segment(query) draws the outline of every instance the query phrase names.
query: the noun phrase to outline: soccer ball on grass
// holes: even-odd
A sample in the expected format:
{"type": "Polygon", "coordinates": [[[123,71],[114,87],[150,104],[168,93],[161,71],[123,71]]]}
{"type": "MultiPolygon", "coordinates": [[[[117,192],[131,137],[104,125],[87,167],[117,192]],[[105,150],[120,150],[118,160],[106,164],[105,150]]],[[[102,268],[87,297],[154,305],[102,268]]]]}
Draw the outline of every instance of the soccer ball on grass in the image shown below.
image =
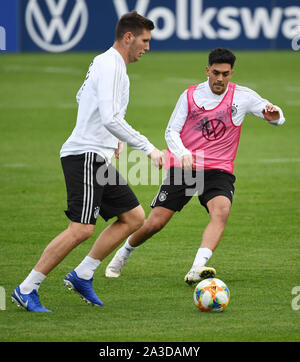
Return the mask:
{"type": "Polygon", "coordinates": [[[208,278],[203,280],[195,287],[194,294],[194,300],[195,304],[201,311],[216,312],[220,312],[224,310],[227,306],[229,302],[230,298],[230,292],[226,284],[222,280],[215,278],[208,278]]]}

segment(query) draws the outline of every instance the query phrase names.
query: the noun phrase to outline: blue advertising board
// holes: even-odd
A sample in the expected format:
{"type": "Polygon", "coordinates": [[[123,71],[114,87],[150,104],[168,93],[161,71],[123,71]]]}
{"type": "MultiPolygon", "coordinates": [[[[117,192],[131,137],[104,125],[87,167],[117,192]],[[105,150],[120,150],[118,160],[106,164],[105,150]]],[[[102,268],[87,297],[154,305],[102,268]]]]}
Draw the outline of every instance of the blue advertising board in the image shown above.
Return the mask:
{"type": "Polygon", "coordinates": [[[14,52],[18,51],[18,28],[19,24],[18,20],[18,0],[0,0],[0,52],[14,52]]]}
{"type": "MultiPolygon", "coordinates": [[[[113,42],[116,23],[119,17],[128,11],[135,10],[154,21],[156,27],[152,33],[151,50],[205,50],[220,46],[235,49],[291,49],[293,40],[300,34],[300,0],[152,0],[19,0],[19,47],[21,51],[43,51],[56,52],[90,50],[88,51],[106,50],[113,42]]],[[[18,0],[0,0],[1,8],[0,15],[2,12],[3,2],[7,4],[14,3],[18,0]]]]}

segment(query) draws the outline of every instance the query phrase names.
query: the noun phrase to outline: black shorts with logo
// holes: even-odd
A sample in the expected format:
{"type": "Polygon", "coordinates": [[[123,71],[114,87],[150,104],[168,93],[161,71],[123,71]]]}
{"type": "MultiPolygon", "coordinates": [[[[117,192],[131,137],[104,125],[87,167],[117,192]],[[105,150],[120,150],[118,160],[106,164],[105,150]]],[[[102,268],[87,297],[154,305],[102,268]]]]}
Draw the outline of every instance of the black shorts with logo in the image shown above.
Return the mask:
{"type": "Polygon", "coordinates": [[[117,216],[138,206],[139,203],[135,195],[125,180],[111,164],[107,165],[102,157],[92,152],[88,152],[83,154],[66,156],[61,158],[62,167],[64,173],[67,191],[67,201],[68,209],[64,212],[70,220],[76,222],[86,224],[95,224],[99,213],[105,221],[113,217],[117,216]]]}
{"type": "Polygon", "coordinates": [[[197,192],[200,203],[206,208],[208,212],[207,203],[208,201],[217,196],[226,196],[232,203],[235,189],[233,185],[236,179],[234,175],[225,171],[217,169],[200,171],[183,171],[182,169],[175,167],[171,167],[168,171],[166,176],[156,196],[151,203],[151,207],[161,206],[174,211],[180,211],[190,200],[197,192]]]}

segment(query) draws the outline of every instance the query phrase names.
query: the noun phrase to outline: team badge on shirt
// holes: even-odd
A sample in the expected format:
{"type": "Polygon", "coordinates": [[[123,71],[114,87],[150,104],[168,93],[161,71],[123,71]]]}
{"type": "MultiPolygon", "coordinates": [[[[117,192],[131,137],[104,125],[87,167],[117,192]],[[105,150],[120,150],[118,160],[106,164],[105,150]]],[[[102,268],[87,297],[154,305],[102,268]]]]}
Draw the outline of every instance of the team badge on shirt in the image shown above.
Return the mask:
{"type": "Polygon", "coordinates": [[[237,114],[238,110],[238,106],[235,104],[233,104],[232,107],[232,117],[233,117],[237,114]]]}
{"type": "Polygon", "coordinates": [[[162,202],[166,200],[168,193],[165,191],[161,191],[158,197],[159,201],[162,202]]]}

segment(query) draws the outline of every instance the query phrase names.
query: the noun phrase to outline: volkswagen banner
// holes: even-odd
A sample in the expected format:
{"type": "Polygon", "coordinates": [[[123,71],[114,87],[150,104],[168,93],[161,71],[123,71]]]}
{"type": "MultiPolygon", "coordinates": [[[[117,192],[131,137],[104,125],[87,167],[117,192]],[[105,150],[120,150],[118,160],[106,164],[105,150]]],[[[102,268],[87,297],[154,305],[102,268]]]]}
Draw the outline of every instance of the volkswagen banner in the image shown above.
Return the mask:
{"type": "Polygon", "coordinates": [[[14,52],[18,51],[19,47],[18,40],[19,42],[18,36],[19,32],[18,27],[19,29],[18,14],[18,5],[17,0],[0,0],[0,53],[7,52],[14,52]]]}
{"type": "MultiPolygon", "coordinates": [[[[116,22],[121,15],[134,9],[154,21],[156,27],[152,34],[151,48],[155,50],[205,50],[220,46],[235,49],[290,49],[299,37],[300,19],[300,0],[200,0],[29,0],[20,0],[18,9],[19,29],[18,49],[22,51],[35,51],[58,52],[87,50],[92,51],[101,51],[107,49],[113,42],[116,22]]],[[[14,2],[17,0],[1,0],[0,4],[14,2]]]]}

